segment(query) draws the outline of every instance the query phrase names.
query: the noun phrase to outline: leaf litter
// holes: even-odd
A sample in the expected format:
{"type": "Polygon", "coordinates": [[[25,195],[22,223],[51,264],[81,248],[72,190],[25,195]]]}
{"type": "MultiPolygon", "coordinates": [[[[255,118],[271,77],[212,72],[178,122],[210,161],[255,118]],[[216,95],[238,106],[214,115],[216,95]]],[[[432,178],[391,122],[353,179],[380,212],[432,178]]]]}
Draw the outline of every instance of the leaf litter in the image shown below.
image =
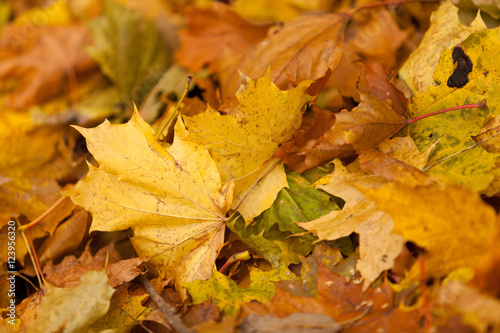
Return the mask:
{"type": "MultiPolygon", "coordinates": [[[[3,104],[0,164],[0,215],[16,222],[17,315],[12,322],[5,311],[1,329],[20,331],[149,331],[173,330],[184,332],[298,330],[369,331],[494,330],[500,325],[492,313],[498,310],[497,261],[499,195],[497,77],[498,27],[482,14],[466,25],[460,8],[450,3],[372,4],[357,0],[352,10],[336,11],[345,5],[297,5],[288,0],[248,7],[243,0],[209,4],[153,1],[143,4],[109,0],[81,2],[60,0],[45,8],[24,1],[2,5],[0,31],[0,100],[3,104]],[[181,93],[187,73],[195,78],[188,91],[181,93]],[[41,24],[34,20],[41,15],[49,18],[41,24]],[[74,321],[76,309],[85,315],[74,321]],[[166,118],[171,126],[160,128],[166,118]]],[[[7,224],[2,223],[0,261],[7,263],[7,224]]],[[[7,272],[2,264],[0,292],[8,296],[7,272]]],[[[9,299],[1,297],[3,308],[9,299]]]]}

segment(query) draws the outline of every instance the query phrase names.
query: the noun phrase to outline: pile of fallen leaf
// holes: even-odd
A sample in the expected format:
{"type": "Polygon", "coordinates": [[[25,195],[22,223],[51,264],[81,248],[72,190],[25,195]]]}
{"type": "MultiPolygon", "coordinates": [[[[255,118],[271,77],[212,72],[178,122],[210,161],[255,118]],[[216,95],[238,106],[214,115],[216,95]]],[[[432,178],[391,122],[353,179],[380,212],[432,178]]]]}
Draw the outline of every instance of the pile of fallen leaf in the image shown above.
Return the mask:
{"type": "Polygon", "coordinates": [[[379,3],[368,1],[235,0],[224,3],[199,0],[151,1],[99,0],[12,0],[0,3],[0,228],[0,292],[3,319],[0,323],[1,332],[429,332],[496,332],[500,330],[500,75],[500,8],[486,1],[436,1],[379,3]],[[8,221],[16,224],[15,263],[9,267],[8,221]],[[17,306],[14,320],[7,307],[13,296],[17,306]],[[15,296],[8,278],[15,270],[15,296]]]}

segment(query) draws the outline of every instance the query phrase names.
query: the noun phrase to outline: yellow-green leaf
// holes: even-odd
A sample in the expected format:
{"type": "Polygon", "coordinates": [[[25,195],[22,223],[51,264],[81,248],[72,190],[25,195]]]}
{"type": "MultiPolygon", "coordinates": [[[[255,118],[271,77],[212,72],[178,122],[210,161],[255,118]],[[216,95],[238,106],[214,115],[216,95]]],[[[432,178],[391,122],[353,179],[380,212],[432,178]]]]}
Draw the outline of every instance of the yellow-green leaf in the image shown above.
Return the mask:
{"type": "Polygon", "coordinates": [[[213,269],[213,277],[205,281],[199,280],[183,284],[188,290],[193,300],[193,304],[199,304],[210,299],[229,317],[234,316],[242,305],[253,300],[264,302],[272,298],[276,290],[274,282],[293,279],[297,277],[284,266],[281,266],[271,271],[262,271],[255,269],[250,269],[250,278],[251,282],[249,288],[242,288],[237,285],[235,281],[213,269]]]}
{"type": "Polygon", "coordinates": [[[471,33],[487,29],[479,14],[470,26],[466,26],[461,23],[458,16],[458,8],[453,5],[449,0],[446,0],[431,17],[431,25],[424,36],[418,48],[413,52],[400,70],[399,75],[414,94],[421,94],[426,92],[427,88],[436,85],[432,76],[437,65],[441,53],[466,39],[471,33]]]}

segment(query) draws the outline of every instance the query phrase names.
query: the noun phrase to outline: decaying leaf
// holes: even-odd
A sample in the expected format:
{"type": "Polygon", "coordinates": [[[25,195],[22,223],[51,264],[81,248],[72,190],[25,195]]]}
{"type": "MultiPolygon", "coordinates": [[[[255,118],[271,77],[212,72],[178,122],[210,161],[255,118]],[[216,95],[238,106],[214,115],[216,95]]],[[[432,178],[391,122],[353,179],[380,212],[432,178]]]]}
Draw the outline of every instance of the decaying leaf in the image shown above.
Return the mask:
{"type": "Polygon", "coordinates": [[[53,286],[60,288],[71,288],[79,284],[81,278],[88,270],[99,271],[105,268],[105,272],[108,278],[110,286],[114,288],[121,285],[125,282],[130,282],[141,273],[139,266],[147,260],[144,258],[135,258],[122,260],[120,256],[116,251],[112,242],[101,249],[93,257],[90,252],[89,244],[86,245],[86,249],[78,259],[74,255],[66,256],[61,262],[56,265],[50,262],[45,266],[43,272],[46,276],[45,280],[53,286]]]}
{"type": "Polygon", "coordinates": [[[231,204],[232,196],[232,181],[222,187],[217,167],[206,148],[194,142],[186,141],[187,132],[181,120],[177,122],[174,143],[167,150],[159,144],[151,127],[141,119],[137,110],[130,121],[123,125],[111,125],[108,121],[93,129],[77,128],[87,139],[88,149],[99,163],[99,169],[89,165],[89,174],[74,189],[65,193],[74,201],[93,214],[92,230],[112,231],[133,228],[134,236],[131,240],[138,254],[152,258],[148,263],[153,274],[163,274],[168,278],[174,278],[178,283],[209,278],[212,273],[212,266],[218,251],[222,245],[225,225],[225,216],[231,204]]]}
{"type": "Polygon", "coordinates": [[[87,27],[82,23],[66,26],[41,26],[35,28],[28,39],[23,32],[24,26],[10,26],[2,30],[0,37],[0,79],[5,83],[9,82],[16,87],[6,95],[3,102],[6,106],[18,109],[24,109],[47,101],[63,92],[67,92],[72,80],[76,80],[77,75],[82,76],[97,69],[97,65],[83,49],[90,44],[90,33],[87,27]]]}
{"type": "Polygon", "coordinates": [[[318,252],[303,261],[301,279],[279,282],[274,298],[264,303],[251,302],[245,305],[243,309],[243,315],[253,314],[260,316],[268,315],[283,318],[295,313],[319,314],[329,316],[339,323],[345,322],[352,323],[345,326],[343,330],[351,328],[351,332],[370,332],[375,327],[383,327],[389,332],[400,332],[401,330],[416,331],[418,327],[417,320],[409,320],[410,317],[415,318],[417,314],[413,311],[404,312],[390,307],[393,301],[393,292],[387,283],[380,286],[363,291],[362,285],[355,283],[344,277],[331,271],[330,268],[334,263],[329,262],[334,258],[329,257],[327,252],[318,252]],[[302,274],[311,270],[311,275],[315,280],[310,284],[317,291],[316,295],[303,295],[296,293],[300,287],[304,286],[303,279],[307,278],[302,274]]]}
{"type": "Polygon", "coordinates": [[[323,164],[337,157],[353,156],[358,152],[376,147],[380,143],[406,126],[407,121],[402,115],[398,114],[392,109],[391,105],[380,99],[360,91],[361,101],[358,106],[351,110],[344,110],[339,113],[330,115],[326,112],[317,112],[317,123],[321,123],[323,119],[334,119],[333,125],[329,128],[313,126],[310,131],[315,134],[299,136],[294,144],[285,144],[276,155],[283,157],[286,162],[290,161],[294,170],[302,171],[308,166],[316,166],[315,163],[323,164]],[[318,130],[325,130],[319,135],[314,132],[318,130]],[[294,155],[305,156],[302,160],[294,155]]]}

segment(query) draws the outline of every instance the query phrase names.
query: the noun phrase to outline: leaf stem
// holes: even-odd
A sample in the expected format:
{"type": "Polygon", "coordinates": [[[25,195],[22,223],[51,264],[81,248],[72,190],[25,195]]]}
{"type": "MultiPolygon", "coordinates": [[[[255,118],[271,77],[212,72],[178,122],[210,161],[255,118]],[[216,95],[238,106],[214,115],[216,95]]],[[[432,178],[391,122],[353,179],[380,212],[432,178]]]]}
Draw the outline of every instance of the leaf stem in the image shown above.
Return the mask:
{"type": "Polygon", "coordinates": [[[437,111],[422,115],[412,119],[408,120],[407,125],[409,125],[419,120],[435,115],[448,112],[449,111],[462,109],[471,108],[482,108],[486,107],[486,100],[483,100],[482,102],[476,103],[459,106],[449,108],[437,111]]]}
{"type": "Polygon", "coordinates": [[[41,215],[33,221],[27,224],[23,225],[19,227],[19,230],[22,231],[28,230],[33,227],[40,222],[48,215],[58,207],[64,200],[68,198],[69,197],[63,196],[57,201],[41,215]]]}
{"type": "Polygon", "coordinates": [[[226,262],[219,270],[220,273],[224,273],[232,264],[238,261],[245,261],[251,259],[251,255],[250,255],[249,251],[244,251],[235,254],[230,257],[226,262]]]}

